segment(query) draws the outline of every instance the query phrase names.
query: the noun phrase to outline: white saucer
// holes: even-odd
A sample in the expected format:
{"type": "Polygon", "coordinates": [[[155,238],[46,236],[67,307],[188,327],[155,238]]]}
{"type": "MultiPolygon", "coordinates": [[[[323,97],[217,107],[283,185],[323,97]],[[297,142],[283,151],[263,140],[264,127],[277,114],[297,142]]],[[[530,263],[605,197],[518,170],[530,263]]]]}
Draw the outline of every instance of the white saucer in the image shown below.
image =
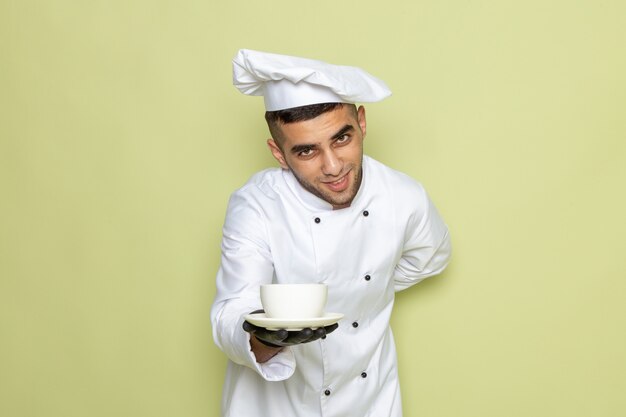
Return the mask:
{"type": "Polygon", "coordinates": [[[269,330],[285,329],[288,330],[300,330],[304,328],[316,328],[330,325],[335,323],[345,316],[340,313],[324,313],[324,316],[316,318],[306,319],[290,319],[270,318],[266,317],[265,313],[256,313],[254,314],[249,314],[244,317],[246,320],[254,325],[265,328],[269,330]]]}

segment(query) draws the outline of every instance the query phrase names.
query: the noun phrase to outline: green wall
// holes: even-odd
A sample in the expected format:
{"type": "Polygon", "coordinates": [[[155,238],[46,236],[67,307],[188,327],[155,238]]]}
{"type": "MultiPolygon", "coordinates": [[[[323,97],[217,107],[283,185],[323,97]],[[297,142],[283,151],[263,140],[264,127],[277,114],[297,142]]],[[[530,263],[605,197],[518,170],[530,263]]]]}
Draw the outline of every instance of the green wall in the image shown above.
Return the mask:
{"type": "Polygon", "coordinates": [[[368,105],[367,153],[423,182],[451,228],[455,253],[447,272],[398,295],[393,324],[398,346],[405,415],[439,417],[617,416],[626,414],[626,336],[624,329],[626,282],[624,185],[626,181],[626,3],[619,1],[307,1],[34,1],[0,0],[0,413],[4,417],[192,417],[217,416],[226,360],[211,340],[209,314],[219,256],[221,226],[229,194],[257,170],[275,165],[266,148],[262,100],[242,96],[231,84],[230,60],[241,47],[310,57],[364,68],[387,82],[395,94],[384,102],[368,105]]]}

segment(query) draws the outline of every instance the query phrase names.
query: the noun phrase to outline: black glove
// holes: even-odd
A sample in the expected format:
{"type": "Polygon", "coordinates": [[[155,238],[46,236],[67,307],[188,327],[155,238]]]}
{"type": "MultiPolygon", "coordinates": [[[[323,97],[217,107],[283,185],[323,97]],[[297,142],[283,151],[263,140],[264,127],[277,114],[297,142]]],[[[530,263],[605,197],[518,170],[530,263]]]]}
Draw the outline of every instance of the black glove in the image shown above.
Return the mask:
{"type": "MultiPolygon", "coordinates": [[[[338,323],[315,329],[307,328],[300,330],[289,331],[285,329],[273,330],[269,330],[252,324],[244,320],[243,327],[244,330],[254,336],[262,343],[271,347],[282,347],[311,342],[321,338],[325,338],[327,334],[329,334],[338,328],[338,323]]],[[[250,314],[263,313],[265,310],[256,310],[250,314]]]]}

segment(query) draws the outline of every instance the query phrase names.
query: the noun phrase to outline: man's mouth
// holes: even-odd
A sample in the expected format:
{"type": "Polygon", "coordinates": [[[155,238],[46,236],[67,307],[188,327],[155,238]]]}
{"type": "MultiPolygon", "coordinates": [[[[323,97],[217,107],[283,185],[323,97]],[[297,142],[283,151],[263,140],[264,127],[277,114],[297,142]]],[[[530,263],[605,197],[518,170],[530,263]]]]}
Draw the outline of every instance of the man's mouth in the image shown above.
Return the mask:
{"type": "Polygon", "coordinates": [[[324,185],[334,192],[339,192],[343,191],[348,188],[349,182],[348,178],[349,176],[347,172],[344,176],[337,180],[332,182],[324,182],[324,185]]]}

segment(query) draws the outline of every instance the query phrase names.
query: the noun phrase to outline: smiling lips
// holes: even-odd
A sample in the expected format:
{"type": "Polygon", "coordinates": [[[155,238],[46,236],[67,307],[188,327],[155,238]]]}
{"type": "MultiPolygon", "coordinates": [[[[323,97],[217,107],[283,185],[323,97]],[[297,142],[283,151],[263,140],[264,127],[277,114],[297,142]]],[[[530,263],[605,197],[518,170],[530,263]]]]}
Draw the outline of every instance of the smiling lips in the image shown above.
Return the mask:
{"type": "Polygon", "coordinates": [[[347,174],[343,176],[343,177],[336,181],[332,182],[324,182],[324,185],[334,192],[339,192],[343,191],[348,187],[349,183],[348,179],[349,175],[347,174]]]}

